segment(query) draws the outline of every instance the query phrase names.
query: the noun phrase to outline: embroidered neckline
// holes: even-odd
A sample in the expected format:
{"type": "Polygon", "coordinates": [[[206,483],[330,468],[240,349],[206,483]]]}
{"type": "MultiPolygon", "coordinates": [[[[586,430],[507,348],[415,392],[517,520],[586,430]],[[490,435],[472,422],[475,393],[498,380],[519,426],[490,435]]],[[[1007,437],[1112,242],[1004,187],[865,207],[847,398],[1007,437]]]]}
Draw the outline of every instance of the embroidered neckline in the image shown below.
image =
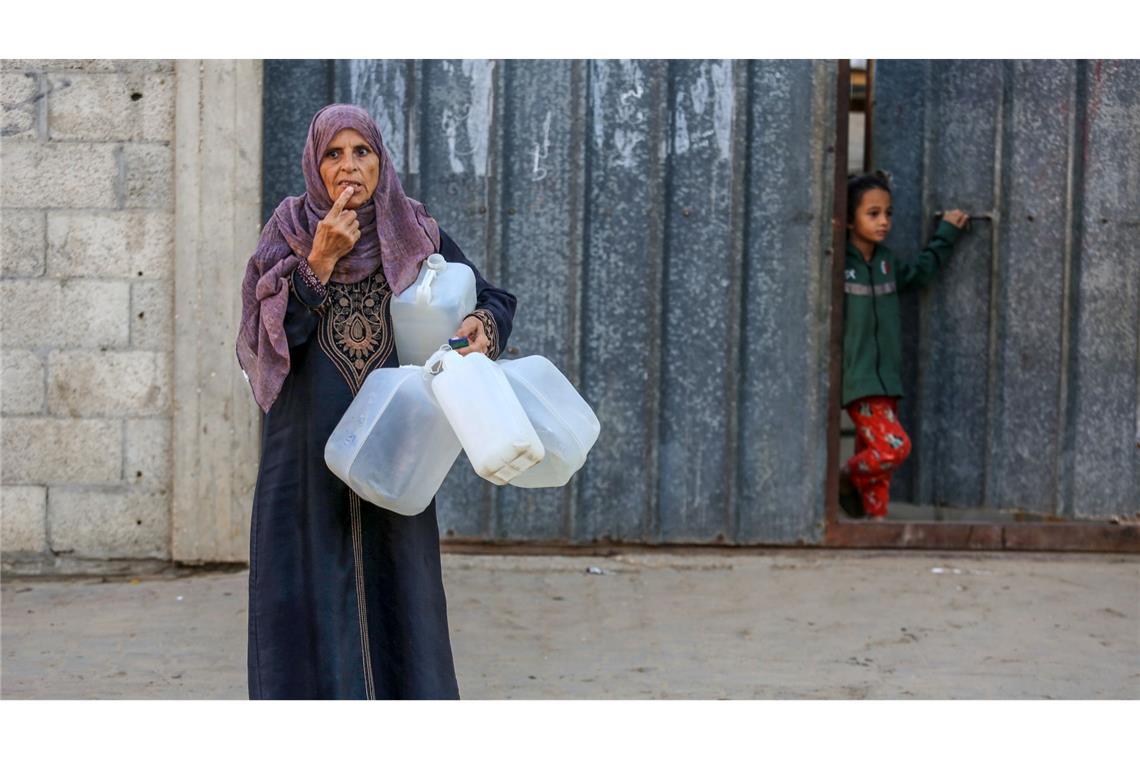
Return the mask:
{"type": "Polygon", "coordinates": [[[322,308],[325,312],[318,333],[320,347],[344,377],[354,395],[358,392],[369,372],[387,361],[394,348],[394,338],[388,318],[391,289],[380,271],[363,280],[353,284],[328,283],[328,295],[322,308]]]}

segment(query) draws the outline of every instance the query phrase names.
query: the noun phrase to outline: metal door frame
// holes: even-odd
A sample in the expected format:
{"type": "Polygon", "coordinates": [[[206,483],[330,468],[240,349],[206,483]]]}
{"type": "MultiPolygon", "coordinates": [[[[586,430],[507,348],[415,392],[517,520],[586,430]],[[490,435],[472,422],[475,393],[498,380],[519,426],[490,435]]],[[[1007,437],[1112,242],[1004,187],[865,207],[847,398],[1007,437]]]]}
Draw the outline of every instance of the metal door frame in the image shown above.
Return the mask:
{"type": "MultiPolygon", "coordinates": [[[[906,548],[936,550],[991,550],[1140,552],[1140,525],[1093,521],[1076,522],[1059,519],[1054,522],[997,524],[988,522],[969,523],[915,522],[866,522],[841,518],[838,502],[843,306],[843,255],[846,245],[846,193],[848,128],[850,104],[850,60],[839,60],[837,70],[835,158],[835,185],[832,224],[832,244],[825,254],[832,257],[828,431],[824,546],[836,548],[906,548]]],[[[870,81],[868,87],[868,114],[871,108],[870,81]]]]}

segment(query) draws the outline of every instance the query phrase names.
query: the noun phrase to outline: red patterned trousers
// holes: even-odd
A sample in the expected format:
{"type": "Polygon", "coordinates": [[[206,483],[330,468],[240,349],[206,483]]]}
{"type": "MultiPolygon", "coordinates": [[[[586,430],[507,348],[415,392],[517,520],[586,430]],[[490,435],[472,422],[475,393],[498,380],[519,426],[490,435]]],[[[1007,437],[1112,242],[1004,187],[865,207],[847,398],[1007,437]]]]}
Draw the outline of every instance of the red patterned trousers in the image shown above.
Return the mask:
{"type": "Polygon", "coordinates": [[[846,464],[852,486],[859,492],[865,512],[870,516],[883,516],[887,514],[890,480],[893,473],[910,454],[911,441],[899,422],[897,415],[897,398],[882,396],[859,398],[845,407],[856,428],[855,454],[846,464]]]}

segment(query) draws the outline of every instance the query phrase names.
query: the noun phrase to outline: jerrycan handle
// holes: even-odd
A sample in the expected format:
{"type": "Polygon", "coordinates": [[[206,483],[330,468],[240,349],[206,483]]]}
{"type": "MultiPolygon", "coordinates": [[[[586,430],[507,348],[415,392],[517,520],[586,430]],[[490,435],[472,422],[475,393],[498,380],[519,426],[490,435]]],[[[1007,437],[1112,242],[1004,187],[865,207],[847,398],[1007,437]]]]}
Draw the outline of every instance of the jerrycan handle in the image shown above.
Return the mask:
{"type": "Polygon", "coordinates": [[[429,256],[425,262],[427,269],[423,282],[418,287],[416,293],[416,305],[426,305],[430,304],[431,298],[431,285],[439,273],[445,270],[447,266],[447,262],[442,255],[437,253],[429,256]]]}

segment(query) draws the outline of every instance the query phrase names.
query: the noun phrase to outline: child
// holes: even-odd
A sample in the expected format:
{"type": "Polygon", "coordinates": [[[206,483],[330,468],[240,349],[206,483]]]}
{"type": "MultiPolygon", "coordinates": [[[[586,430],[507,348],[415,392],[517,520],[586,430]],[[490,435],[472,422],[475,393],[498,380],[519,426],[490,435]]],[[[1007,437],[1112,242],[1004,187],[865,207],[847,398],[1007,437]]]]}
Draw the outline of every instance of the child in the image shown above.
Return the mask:
{"type": "Polygon", "coordinates": [[[891,190],[885,175],[881,172],[851,178],[848,183],[848,241],[845,258],[844,285],[844,325],[842,403],[856,426],[856,453],[841,469],[840,504],[848,514],[881,519],[887,515],[890,477],[910,453],[911,442],[897,419],[897,399],[903,395],[901,380],[901,325],[898,292],[927,285],[950,255],[955,242],[969,217],[959,209],[946,212],[929,245],[913,260],[900,259],[882,243],[891,228],[891,190]]]}

